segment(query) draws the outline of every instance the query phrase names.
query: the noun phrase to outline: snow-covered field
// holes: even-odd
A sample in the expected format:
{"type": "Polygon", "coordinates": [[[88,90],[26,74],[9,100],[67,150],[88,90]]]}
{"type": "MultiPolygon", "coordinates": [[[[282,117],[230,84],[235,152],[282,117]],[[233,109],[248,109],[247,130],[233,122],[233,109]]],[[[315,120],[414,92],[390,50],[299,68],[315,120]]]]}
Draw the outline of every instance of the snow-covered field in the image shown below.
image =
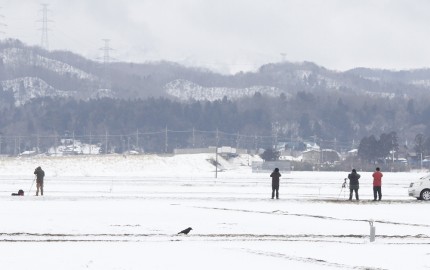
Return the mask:
{"type": "Polygon", "coordinates": [[[245,155],[230,161],[221,159],[222,170],[215,179],[215,168],[206,160],[214,157],[208,154],[195,155],[157,156],[56,157],[14,158],[0,158],[0,269],[209,269],[264,269],[278,267],[285,269],[430,269],[430,204],[408,197],[407,186],[426,173],[395,173],[383,172],[383,201],[372,202],[371,172],[361,172],[360,201],[346,201],[347,193],[340,188],[348,172],[298,172],[284,173],[281,180],[280,200],[270,200],[271,188],[269,174],[252,174],[249,165],[253,158],[245,155]],[[33,170],[40,165],[46,171],[45,196],[34,197],[35,187],[28,193],[34,179],[33,170]],[[375,222],[376,242],[369,242],[369,222],[372,218],[375,222]],[[189,235],[176,235],[179,231],[188,227],[194,228],[189,235]],[[24,197],[9,196],[21,188],[26,192],[24,197]]]}

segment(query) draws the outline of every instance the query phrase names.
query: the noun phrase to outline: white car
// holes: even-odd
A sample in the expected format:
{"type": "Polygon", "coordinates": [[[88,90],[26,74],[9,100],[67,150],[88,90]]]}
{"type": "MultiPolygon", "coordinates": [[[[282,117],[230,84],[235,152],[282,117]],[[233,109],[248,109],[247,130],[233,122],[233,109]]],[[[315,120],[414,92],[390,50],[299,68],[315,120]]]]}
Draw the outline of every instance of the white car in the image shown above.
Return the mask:
{"type": "Polygon", "coordinates": [[[419,179],[419,181],[411,183],[408,190],[409,196],[411,196],[421,200],[429,201],[430,199],[430,174],[419,179]]]}

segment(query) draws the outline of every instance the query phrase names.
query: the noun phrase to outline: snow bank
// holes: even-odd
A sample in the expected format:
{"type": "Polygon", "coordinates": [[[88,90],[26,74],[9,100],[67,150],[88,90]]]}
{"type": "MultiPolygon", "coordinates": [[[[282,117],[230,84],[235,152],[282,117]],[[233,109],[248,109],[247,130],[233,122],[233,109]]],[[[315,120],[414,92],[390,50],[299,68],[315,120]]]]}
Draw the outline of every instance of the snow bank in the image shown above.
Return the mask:
{"type": "MultiPolygon", "coordinates": [[[[74,156],[52,157],[41,156],[37,157],[23,157],[13,158],[5,157],[0,159],[0,175],[20,176],[25,175],[32,175],[34,170],[37,166],[41,166],[45,171],[47,177],[76,176],[84,177],[105,176],[110,176],[114,177],[123,176],[131,177],[148,176],[176,176],[180,175],[197,176],[212,176],[216,169],[214,164],[215,154],[188,154],[186,155],[163,156],[157,155],[118,155],[96,156],[74,156]]],[[[256,157],[249,157],[246,155],[234,159],[226,160],[219,156],[218,161],[220,165],[218,170],[241,170],[250,172],[249,164],[256,157]]]]}

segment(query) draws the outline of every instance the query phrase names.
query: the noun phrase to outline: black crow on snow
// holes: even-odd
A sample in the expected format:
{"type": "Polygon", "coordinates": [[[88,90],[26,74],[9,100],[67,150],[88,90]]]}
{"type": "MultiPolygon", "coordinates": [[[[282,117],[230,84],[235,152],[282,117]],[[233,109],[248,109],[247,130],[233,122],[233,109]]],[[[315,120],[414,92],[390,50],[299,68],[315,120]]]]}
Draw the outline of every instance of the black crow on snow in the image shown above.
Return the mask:
{"type": "Polygon", "coordinates": [[[187,235],[192,229],[193,228],[189,227],[188,228],[183,230],[178,233],[179,234],[186,234],[187,235]]]}

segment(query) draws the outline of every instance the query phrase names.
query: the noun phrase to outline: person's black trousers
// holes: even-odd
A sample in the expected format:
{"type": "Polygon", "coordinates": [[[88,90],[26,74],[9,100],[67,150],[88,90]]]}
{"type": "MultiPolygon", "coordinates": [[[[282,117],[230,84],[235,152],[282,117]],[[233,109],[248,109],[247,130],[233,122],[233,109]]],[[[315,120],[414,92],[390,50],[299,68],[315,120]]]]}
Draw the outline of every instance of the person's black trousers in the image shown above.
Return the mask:
{"type": "Polygon", "coordinates": [[[374,186],[373,188],[374,200],[376,200],[377,198],[377,194],[378,196],[378,198],[380,201],[382,197],[381,186],[374,186]]]}
{"type": "Polygon", "coordinates": [[[354,190],[355,194],[356,200],[359,200],[358,189],[359,188],[350,188],[350,193],[349,200],[352,200],[353,192],[354,190]]]}
{"type": "Polygon", "coordinates": [[[276,198],[279,198],[279,186],[273,185],[272,186],[272,200],[274,197],[276,191],[276,198]]]}

